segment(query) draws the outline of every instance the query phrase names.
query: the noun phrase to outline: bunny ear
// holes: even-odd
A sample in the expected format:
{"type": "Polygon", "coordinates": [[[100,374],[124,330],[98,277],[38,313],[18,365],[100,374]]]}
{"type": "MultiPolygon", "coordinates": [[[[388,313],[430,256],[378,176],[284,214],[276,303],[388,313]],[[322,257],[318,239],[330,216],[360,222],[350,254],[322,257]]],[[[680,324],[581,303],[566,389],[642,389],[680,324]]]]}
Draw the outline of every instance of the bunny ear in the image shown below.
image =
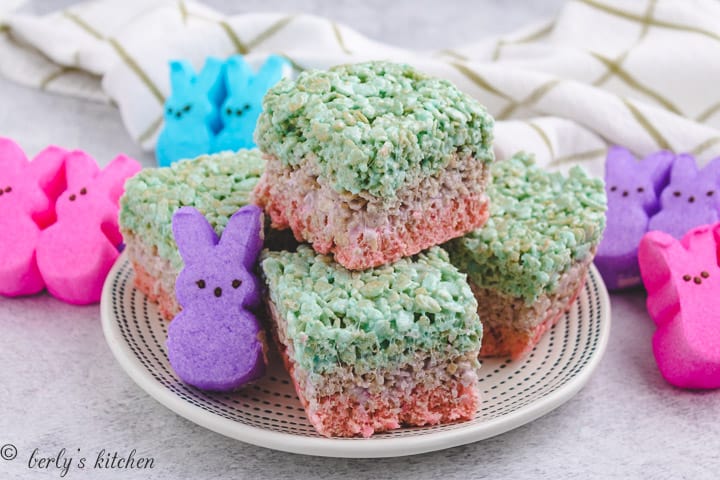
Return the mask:
{"type": "Polygon", "coordinates": [[[27,165],[28,160],[23,150],[15,142],[8,138],[0,137],[0,163],[4,174],[20,171],[27,165]]]}
{"type": "Polygon", "coordinates": [[[193,207],[182,207],[175,212],[173,216],[172,223],[173,235],[181,256],[186,265],[203,262],[212,249],[218,242],[218,237],[213,228],[201,212],[193,207]]]}
{"type": "Polygon", "coordinates": [[[708,258],[715,255],[716,248],[713,235],[713,225],[702,225],[692,229],[686,233],[680,241],[681,245],[685,248],[689,255],[696,258],[708,258]]]}
{"type": "Polygon", "coordinates": [[[605,176],[606,180],[614,176],[623,176],[627,174],[627,170],[633,167],[637,161],[631,152],[625,148],[620,146],[613,146],[608,149],[608,152],[606,158],[605,176]]]}
{"type": "Polygon", "coordinates": [[[662,287],[671,275],[673,266],[678,263],[682,264],[687,256],[687,252],[683,246],[673,237],[665,232],[657,231],[651,231],[643,236],[640,243],[638,251],[638,260],[643,282],[648,292],[653,292],[662,287]]]}
{"type": "Polygon", "coordinates": [[[682,154],[675,157],[670,174],[670,182],[674,183],[693,179],[697,175],[698,171],[694,157],[688,154],[682,154]]]}
{"type": "Polygon", "coordinates": [[[252,82],[253,88],[257,91],[262,91],[263,93],[278,82],[282,77],[283,79],[285,69],[290,67],[289,62],[284,58],[277,55],[270,55],[266,60],[256,75],[253,77],[252,82]]]}
{"type": "Polygon", "coordinates": [[[208,93],[208,97],[219,103],[221,97],[225,95],[219,90],[224,90],[224,83],[223,79],[224,67],[225,62],[219,58],[209,56],[197,78],[197,84],[203,91],[208,93]]]}
{"type": "Polygon", "coordinates": [[[92,181],[92,180],[99,171],[99,169],[94,159],[84,151],[76,150],[69,153],[65,158],[65,164],[66,182],[68,188],[79,188],[92,181]]]}
{"type": "Polygon", "coordinates": [[[191,64],[184,60],[174,60],[169,62],[170,76],[170,82],[172,95],[176,95],[185,96],[190,94],[191,88],[196,76],[193,68],[191,64]]]}
{"type": "Polygon", "coordinates": [[[649,170],[651,180],[655,188],[656,193],[660,193],[665,186],[670,182],[670,170],[674,160],[675,156],[672,152],[665,150],[651,154],[642,161],[643,167],[649,170]]]}
{"type": "Polygon", "coordinates": [[[241,95],[248,86],[253,73],[252,69],[242,56],[238,55],[235,55],[228,58],[225,64],[226,87],[228,92],[237,95],[241,95]]]}
{"type": "Polygon", "coordinates": [[[114,204],[118,203],[120,197],[124,191],[125,181],[137,173],[141,170],[141,165],[135,160],[124,155],[119,155],[107,165],[98,176],[95,182],[96,187],[108,192],[110,199],[114,204]]]}
{"type": "Polygon", "coordinates": [[[718,158],[713,159],[705,165],[702,169],[702,173],[703,177],[708,176],[714,178],[714,182],[720,184],[720,157],[716,157],[718,158]]]}
{"type": "Polygon", "coordinates": [[[714,225],[713,230],[713,235],[716,245],[716,257],[718,265],[719,267],[720,265],[720,223],[718,223],[714,225]]]}
{"type": "Polygon", "coordinates": [[[263,246],[263,214],[262,209],[255,205],[247,205],[236,212],[230,219],[224,231],[219,244],[222,249],[230,255],[238,257],[240,261],[248,270],[252,269],[263,246]]]}
{"type": "Polygon", "coordinates": [[[57,198],[65,187],[65,177],[63,174],[63,167],[65,159],[68,154],[66,150],[56,146],[48,146],[36,155],[29,167],[31,174],[37,181],[39,186],[47,195],[51,199],[57,198]]]}

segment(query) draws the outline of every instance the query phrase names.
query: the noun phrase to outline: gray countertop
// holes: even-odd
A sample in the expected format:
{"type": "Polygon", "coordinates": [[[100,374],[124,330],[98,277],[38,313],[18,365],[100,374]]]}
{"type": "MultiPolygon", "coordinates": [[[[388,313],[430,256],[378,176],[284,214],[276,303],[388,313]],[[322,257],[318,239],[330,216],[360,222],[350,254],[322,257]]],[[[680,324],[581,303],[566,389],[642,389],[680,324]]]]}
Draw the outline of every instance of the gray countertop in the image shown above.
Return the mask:
{"type": "MultiPolygon", "coordinates": [[[[232,478],[487,478],[717,478],[720,453],[720,392],[690,392],[672,388],[661,379],[654,362],[650,342],[654,327],[645,310],[642,292],[612,295],[613,326],[610,342],[601,364],[585,388],[568,403],[536,421],[495,438],[449,450],[398,459],[354,460],[305,457],[268,450],[235,441],[194,425],[158,404],[131,381],[116,363],[102,336],[98,306],[72,307],[43,294],[31,298],[0,299],[0,445],[15,444],[19,454],[13,462],[0,459],[0,478],[60,478],[60,471],[53,466],[48,469],[28,468],[28,461],[35,448],[43,456],[55,456],[63,447],[76,463],[80,456],[94,457],[101,449],[155,458],[153,470],[71,470],[65,478],[129,479],[232,478]]],[[[337,19],[378,40],[422,48],[449,46],[475,41],[489,34],[507,31],[558,11],[560,0],[505,2],[488,0],[460,2],[312,1],[297,3],[276,0],[246,1],[241,8],[216,0],[207,3],[229,12],[256,10],[290,10],[316,13],[337,19]]],[[[103,164],[120,151],[152,165],[152,157],[139,151],[128,136],[114,107],[55,96],[22,87],[0,79],[0,135],[16,139],[31,155],[50,143],[85,149],[103,164]]],[[[30,3],[29,10],[44,12],[72,2],[43,0],[30,3]]]]}

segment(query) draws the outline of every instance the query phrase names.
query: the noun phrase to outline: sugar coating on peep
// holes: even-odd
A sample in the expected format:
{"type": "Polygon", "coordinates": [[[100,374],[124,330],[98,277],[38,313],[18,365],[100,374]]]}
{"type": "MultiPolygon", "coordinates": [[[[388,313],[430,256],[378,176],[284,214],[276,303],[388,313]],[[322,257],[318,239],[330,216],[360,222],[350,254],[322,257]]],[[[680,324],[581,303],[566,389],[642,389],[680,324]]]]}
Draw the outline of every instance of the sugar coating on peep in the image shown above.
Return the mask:
{"type": "Polygon", "coordinates": [[[660,194],[668,183],[671,166],[675,160],[675,155],[668,151],[659,151],[638,160],[634,155],[623,147],[615,146],[609,149],[607,156],[605,170],[606,193],[608,198],[607,227],[595,258],[595,263],[607,286],[611,290],[633,287],[642,284],[637,259],[637,250],[641,238],[648,230],[649,219],[658,212],[660,194]]]}
{"type": "Polygon", "coordinates": [[[37,265],[36,250],[41,230],[55,220],[55,200],[64,186],[64,159],[67,152],[60,148],[52,146],[44,149],[30,163],[21,148],[10,139],[0,137],[0,210],[0,295],[14,296],[35,294],[43,289],[45,285],[37,265]]]}
{"type": "Polygon", "coordinates": [[[258,320],[250,309],[257,307],[260,301],[260,284],[253,271],[263,244],[263,212],[253,204],[240,209],[230,218],[222,235],[219,239],[213,227],[198,210],[192,207],[181,207],[173,217],[174,237],[185,264],[178,277],[175,288],[182,310],[172,321],[168,329],[167,347],[169,360],[174,370],[183,381],[202,389],[222,391],[234,390],[262,376],[265,372],[264,333],[258,320]]]}
{"type": "Polygon", "coordinates": [[[103,168],[99,168],[95,160],[83,151],[75,150],[65,157],[66,190],[57,198],[56,207],[57,221],[40,233],[37,250],[38,267],[48,290],[53,296],[72,304],[86,304],[99,302],[105,278],[119,254],[119,248],[123,241],[118,224],[119,199],[123,192],[126,180],[141,170],[140,163],[126,156],[119,155],[103,168]]]}
{"type": "Polygon", "coordinates": [[[639,262],[644,284],[648,292],[647,304],[648,312],[658,326],[653,338],[653,350],[660,372],[668,382],[678,387],[709,389],[720,388],[720,310],[717,305],[720,294],[720,269],[718,256],[720,252],[720,222],[713,225],[704,225],[688,231],[679,242],[666,232],[652,231],[644,236],[639,246],[639,262]]]}
{"type": "Polygon", "coordinates": [[[236,151],[241,148],[255,148],[253,137],[258,118],[262,110],[262,100],[268,89],[279,81],[290,68],[289,61],[277,55],[270,55],[256,73],[241,55],[233,55],[226,61],[223,75],[227,93],[227,97],[223,99],[220,111],[222,122],[222,129],[213,140],[212,152],[231,151],[236,151]]]}
{"type": "Polygon", "coordinates": [[[685,233],[696,226],[715,223],[720,219],[720,157],[713,160],[700,170],[696,164],[695,158],[688,154],[677,155],[670,172],[670,181],[663,191],[660,197],[660,211],[650,219],[648,230],[660,230],[668,233],[677,239],[682,238],[685,233]]]}
{"type": "Polygon", "coordinates": [[[167,167],[181,159],[191,159],[210,152],[215,132],[220,128],[219,104],[225,95],[225,85],[223,77],[224,62],[218,58],[208,57],[202,70],[196,74],[191,64],[184,60],[174,60],[169,62],[169,70],[171,93],[164,105],[164,124],[156,144],[156,156],[159,167],[167,167]]]}

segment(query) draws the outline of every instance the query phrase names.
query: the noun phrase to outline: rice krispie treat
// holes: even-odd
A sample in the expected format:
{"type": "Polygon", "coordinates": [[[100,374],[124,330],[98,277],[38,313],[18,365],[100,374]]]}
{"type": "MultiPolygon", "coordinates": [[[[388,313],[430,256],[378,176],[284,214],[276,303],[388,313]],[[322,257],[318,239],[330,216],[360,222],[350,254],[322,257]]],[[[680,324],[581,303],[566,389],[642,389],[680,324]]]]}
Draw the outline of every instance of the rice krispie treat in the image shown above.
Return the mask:
{"type": "Polygon", "coordinates": [[[476,297],[484,328],[481,356],[509,356],[519,358],[529,351],[571,305],[584,283],[585,276],[605,227],[606,199],[602,180],[589,178],[580,168],[574,167],[567,176],[542,170],[526,154],[519,154],[508,160],[495,163],[491,170],[493,179],[487,190],[492,200],[490,218],[484,228],[448,242],[445,246],[453,263],[461,271],[467,273],[470,285],[476,297]]]}
{"type": "Polygon", "coordinates": [[[264,251],[260,266],[268,289],[267,300],[276,342],[310,421],[321,434],[328,436],[369,436],[376,432],[398,428],[402,425],[418,426],[472,418],[478,406],[478,357],[483,328],[476,313],[477,304],[463,274],[450,264],[446,252],[437,246],[414,257],[403,258],[395,263],[359,272],[348,271],[328,256],[317,254],[307,245],[301,245],[295,253],[264,251]]]}
{"type": "Polygon", "coordinates": [[[493,119],[477,101],[464,94],[448,81],[429,77],[408,66],[382,62],[372,62],[301,73],[295,81],[283,80],[267,93],[256,131],[256,142],[268,160],[266,171],[254,193],[256,200],[270,214],[273,228],[291,228],[298,241],[308,241],[318,253],[333,253],[336,261],[349,269],[358,270],[385,264],[416,253],[482,226],[488,217],[488,198],[485,192],[489,164],[493,160],[492,143],[493,119]]]}
{"type": "Polygon", "coordinates": [[[184,265],[172,234],[172,215],[182,206],[193,206],[203,213],[219,236],[222,232],[230,217],[243,206],[249,203],[249,196],[259,179],[265,164],[258,150],[241,150],[236,153],[227,152],[180,161],[167,168],[149,168],[142,171],[126,183],[125,194],[121,200],[120,224],[127,251],[135,271],[135,285],[153,301],[158,303],[162,315],[170,321],[180,310],[174,294],[175,280],[184,265]]]}

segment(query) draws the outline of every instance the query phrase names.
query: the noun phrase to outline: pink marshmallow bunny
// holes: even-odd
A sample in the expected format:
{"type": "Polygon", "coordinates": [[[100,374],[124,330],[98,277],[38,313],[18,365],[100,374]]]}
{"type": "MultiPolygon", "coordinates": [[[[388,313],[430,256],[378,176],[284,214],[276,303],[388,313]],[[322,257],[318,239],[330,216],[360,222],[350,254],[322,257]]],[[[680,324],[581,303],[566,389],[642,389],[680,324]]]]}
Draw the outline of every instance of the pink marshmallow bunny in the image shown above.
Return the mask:
{"type": "Polygon", "coordinates": [[[58,298],[72,304],[87,304],[99,301],[104,279],[119,254],[118,248],[122,242],[118,224],[118,201],[124,190],[124,182],[140,170],[139,163],[128,157],[120,155],[101,171],[93,159],[83,151],[74,151],[67,155],[65,162],[67,182],[67,188],[56,202],[57,222],[41,232],[37,252],[38,266],[49,292],[58,298]]]}
{"type": "Polygon", "coordinates": [[[64,187],[63,162],[67,151],[55,146],[47,147],[29,163],[20,147],[11,140],[0,137],[0,295],[10,296],[29,295],[42,291],[45,285],[38,269],[36,258],[36,250],[41,230],[54,221],[54,201],[64,187]]]}
{"type": "Polygon", "coordinates": [[[720,241],[720,223],[713,225],[704,225],[691,230],[679,241],[665,232],[653,231],[644,236],[639,247],[639,262],[643,281],[648,292],[647,309],[658,327],[653,339],[653,350],[660,372],[669,383],[682,388],[700,388],[707,389],[720,387],[720,267],[718,263],[718,245],[720,241]]]}

